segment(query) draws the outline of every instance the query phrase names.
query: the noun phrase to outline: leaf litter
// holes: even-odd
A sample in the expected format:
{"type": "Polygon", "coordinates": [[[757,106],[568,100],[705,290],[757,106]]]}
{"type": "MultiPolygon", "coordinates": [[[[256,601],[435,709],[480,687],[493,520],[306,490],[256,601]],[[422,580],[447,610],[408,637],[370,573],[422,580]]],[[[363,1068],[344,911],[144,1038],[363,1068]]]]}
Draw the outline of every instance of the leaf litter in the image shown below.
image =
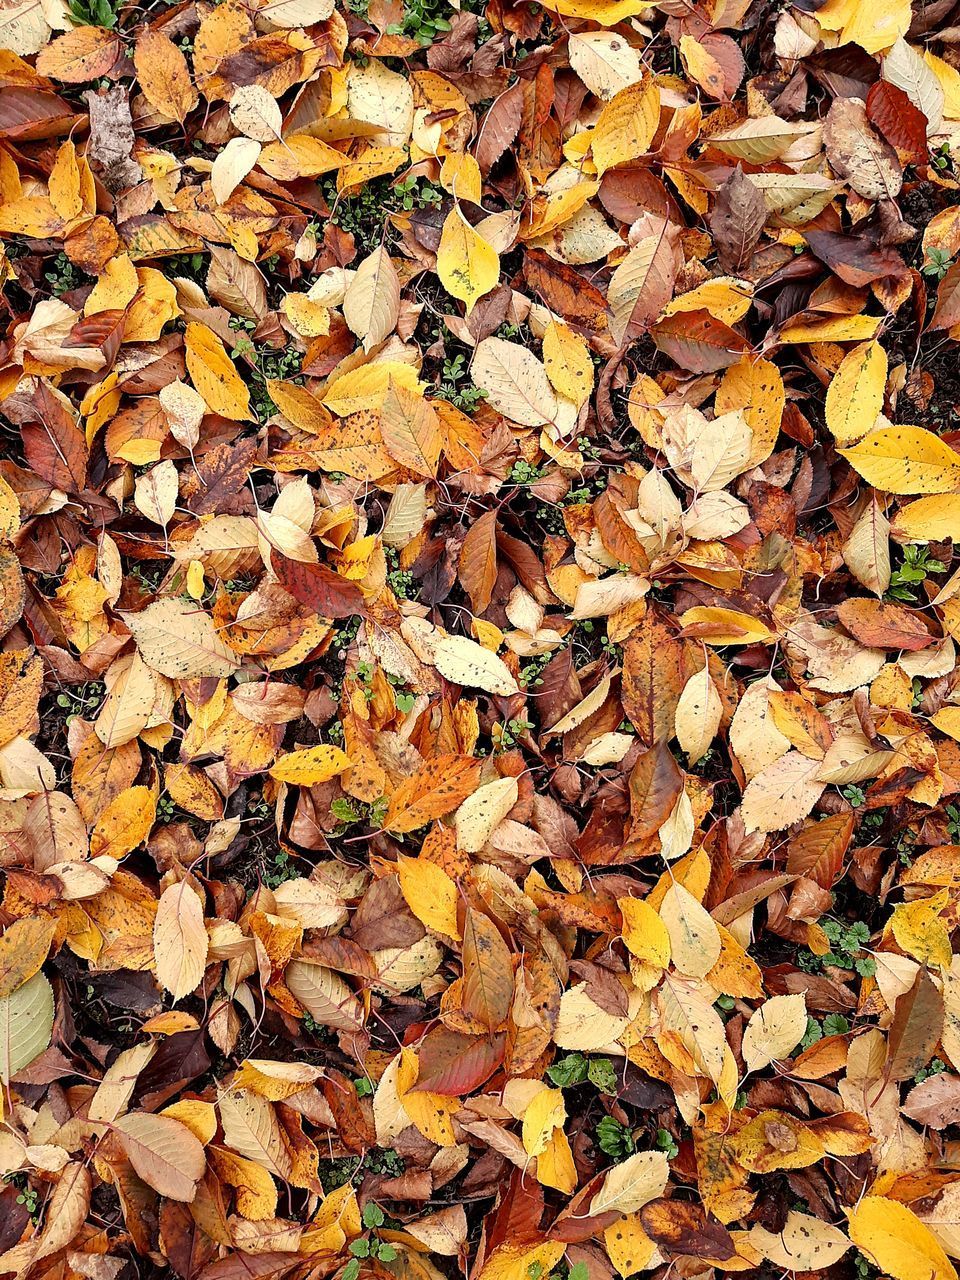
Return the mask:
{"type": "Polygon", "coordinates": [[[0,1276],[108,1279],[144,1274],[350,1280],[583,1280],[785,1274],[955,1280],[960,1248],[960,668],[960,431],[960,56],[956,6],[605,1],[272,0],[135,9],[106,0],[6,6],[0,55],[0,416],[5,446],[0,465],[0,1276]]]}

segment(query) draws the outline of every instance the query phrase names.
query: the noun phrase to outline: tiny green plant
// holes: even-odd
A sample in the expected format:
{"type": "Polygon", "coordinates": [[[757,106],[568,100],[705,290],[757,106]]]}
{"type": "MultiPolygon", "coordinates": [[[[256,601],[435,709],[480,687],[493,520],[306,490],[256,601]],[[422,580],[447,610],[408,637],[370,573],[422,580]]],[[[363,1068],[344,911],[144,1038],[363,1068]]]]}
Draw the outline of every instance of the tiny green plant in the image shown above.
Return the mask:
{"type": "Polygon", "coordinates": [[[459,352],[445,358],[442,365],[441,379],[438,385],[438,396],[468,414],[472,413],[486,396],[486,392],[475,386],[470,379],[466,356],[459,352]]]}
{"type": "Polygon", "coordinates": [[[69,9],[70,17],[74,24],[79,26],[83,25],[101,27],[112,31],[117,24],[119,6],[115,7],[110,0],[70,0],[69,9]]]}
{"type": "Polygon", "coordinates": [[[617,1094],[617,1077],[613,1062],[609,1059],[600,1057],[589,1058],[580,1053],[570,1053],[557,1061],[548,1069],[546,1074],[553,1084],[561,1088],[573,1087],[586,1083],[590,1083],[601,1092],[612,1096],[617,1094]]]}
{"type": "Polygon", "coordinates": [[[808,1015],[805,1033],[800,1043],[801,1048],[805,1049],[826,1036],[844,1035],[850,1031],[850,1025],[848,1019],[838,1014],[828,1014],[823,1019],[822,1023],[808,1015]]]}
{"type": "Polygon", "coordinates": [[[854,968],[861,977],[872,977],[876,971],[876,962],[873,957],[865,953],[865,949],[870,939],[870,927],[861,920],[851,924],[829,919],[823,922],[821,926],[831,946],[831,950],[819,958],[822,965],[832,965],[845,968],[854,968]]]}
{"type": "Polygon", "coordinates": [[[388,1263],[397,1259],[397,1252],[393,1245],[381,1239],[376,1233],[376,1229],[383,1226],[387,1219],[381,1207],[374,1202],[368,1202],[364,1207],[362,1213],[362,1223],[369,1233],[350,1242],[348,1249],[352,1256],[346,1265],[343,1272],[344,1280],[358,1280],[362,1259],[373,1259],[388,1263]]]}
{"type": "Polygon", "coordinates": [[[951,264],[950,255],[944,250],[931,246],[926,250],[927,260],[921,270],[923,274],[938,281],[945,276],[951,264]]]}
{"type": "Polygon", "coordinates": [[[57,297],[81,286],[88,278],[82,270],[74,265],[63,251],[56,254],[44,275],[44,279],[50,284],[52,293],[57,297]]]}
{"type": "Polygon", "coordinates": [[[613,1117],[608,1115],[603,1117],[598,1123],[596,1132],[598,1145],[603,1152],[618,1161],[623,1161],[635,1151],[635,1143],[631,1130],[613,1117]]]}
{"type": "Polygon", "coordinates": [[[535,466],[523,459],[518,459],[512,466],[507,478],[509,483],[516,485],[526,485],[534,483],[542,477],[543,473],[542,469],[535,466]]]}
{"type": "Polygon", "coordinates": [[[267,871],[264,875],[264,883],[273,890],[283,883],[287,881],[299,878],[299,872],[295,866],[291,864],[290,855],[283,850],[279,850],[272,855],[267,871]]]}
{"type": "Polygon", "coordinates": [[[916,544],[908,544],[903,549],[903,563],[891,573],[890,585],[886,594],[889,598],[909,603],[916,603],[918,599],[917,587],[924,582],[929,574],[943,573],[947,567],[944,563],[931,557],[929,546],[916,544]]]}
{"type": "Polygon", "coordinates": [[[666,1129],[660,1128],[657,1132],[655,1143],[656,1148],[664,1152],[671,1161],[679,1155],[679,1147],[670,1131],[666,1129]]]}
{"type": "Polygon", "coordinates": [[[933,168],[942,173],[953,170],[953,158],[949,142],[945,141],[932,151],[930,159],[933,168]]]}
{"type": "Polygon", "coordinates": [[[512,718],[504,724],[495,724],[491,731],[495,750],[506,750],[514,747],[517,743],[527,732],[535,727],[532,721],[520,718],[512,718]]]}

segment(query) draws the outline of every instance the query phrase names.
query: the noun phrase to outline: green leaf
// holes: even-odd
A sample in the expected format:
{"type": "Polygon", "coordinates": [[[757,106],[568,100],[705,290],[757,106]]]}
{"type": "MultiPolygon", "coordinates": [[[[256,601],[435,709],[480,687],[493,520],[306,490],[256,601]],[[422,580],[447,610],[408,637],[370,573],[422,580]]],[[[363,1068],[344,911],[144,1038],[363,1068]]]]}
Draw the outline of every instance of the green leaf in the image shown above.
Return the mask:
{"type": "Polygon", "coordinates": [[[48,1047],[50,1042],[54,1017],[54,997],[49,981],[42,973],[37,973],[8,996],[0,998],[0,1081],[6,1083],[48,1047]]]}

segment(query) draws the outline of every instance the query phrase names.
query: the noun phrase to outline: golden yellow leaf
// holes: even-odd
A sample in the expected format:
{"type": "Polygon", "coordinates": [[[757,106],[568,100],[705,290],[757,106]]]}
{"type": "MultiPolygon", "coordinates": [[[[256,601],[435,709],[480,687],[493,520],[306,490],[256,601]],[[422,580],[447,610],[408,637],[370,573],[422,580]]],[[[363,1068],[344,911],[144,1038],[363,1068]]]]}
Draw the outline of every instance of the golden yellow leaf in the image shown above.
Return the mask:
{"type": "Polygon", "coordinates": [[[952,959],[949,931],[940,917],[949,902],[949,891],[944,889],[934,895],[897,905],[891,918],[890,927],[898,946],[905,952],[923,963],[949,967],[952,959]]]}
{"type": "Polygon", "coordinates": [[[414,858],[400,855],[398,862],[398,874],[401,891],[405,900],[413,913],[426,927],[459,941],[461,935],[457,922],[457,909],[458,893],[456,884],[439,865],[422,857],[414,858]]]}
{"type": "Polygon", "coordinates": [[[933,1234],[905,1204],[881,1196],[866,1196],[847,1214],[849,1235],[854,1244],[881,1270],[898,1280],[956,1280],[956,1270],[933,1234]]]}
{"type": "Polygon", "coordinates": [[[589,350],[585,342],[562,321],[551,320],[543,336],[543,360],[550,382],[557,391],[579,407],[589,398],[594,386],[594,370],[589,350]]]}
{"type": "Polygon", "coordinates": [[[914,542],[960,541],[960,494],[937,494],[917,499],[907,504],[899,510],[890,524],[899,539],[914,542]]]}
{"type": "Polygon", "coordinates": [[[232,420],[250,421],[249,393],[228,355],[220,338],[206,325],[192,322],[187,325],[185,340],[187,368],[194,386],[203,398],[210,411],[232,420]]]}
{"type": "Polygon", "coordinates": [[[468,316],[478,300],[496,286],[499,280],[500,262],[496,250],[467,221],[456,203],[445,219],[438,248],[436,270],[441,282],[451,295],[465,302],[468,316]]]}
{"type": "Polygon", "coordinates": [[[660,116],[660,91],[653,79],[649,76],[619,92],[610,102],[604,105],[591,136],[592,154],[599,176],[616,165],[636,159],[648,150],[658,127],[660,116]]]}
{"type": "Polygon", "coordinates": [[[827,425],[839,444],[848,445],[858,440],[873,429],[882,410],[888,365],[886,353],[878,341],[870,341],[854,348],[846,354],[828,386],[825,402],[825,413],[827,425]]]}
{"type": "Polygon", "coordinates": [[[631,954],[650,964],[666,969],[670,959],[670,936],[659,914],[647,900],[631,897],[618,900],[624,923],[622,934],[624,942],[631,954]]]}
{"type": "Polygon", "coordinates": [[[277,760],[270,770],[270,774],[279,781],[294,785],[309,786],[324,782],[342,773],[350,767],[351,761],[343,750],[331,744],[320,744],[314,747],[289,753],[277,760]]]}
{"type": "Polygon", "coordinates": [[[137,39],[133,57],[139,85],[149,103],[157,112],[181,123],[198,102],[198,94],[191,81],[189,69],[184,55],[169,37],[147,27],[137,39]]]}
{"type": "Polygon", "coordinates": [[[838,450],[862,477],[878,489],[900,494],[941,494],[960,490],[960,455],[931,431],[915,426],[903,425],[882,427],[870,432],[864,439],[850,448],[838,450]]]}
{"type": "Polygon", "coordinates": [[[145,786],[132,786],[121,791],[101,813],[91,833],[90,846],[91,857],[97,857],[105,854],[116,859],[120,859],[144,842],[153,824],[156,813],[156,800],[153,791],[145,786]]]}
{"type": "Polygon", "coordinates": [[[555,1129],[562,1127],[566,1117],[566,1110],[562,1090],[544,1086],[533,1098],[523,1113],[522,1132],[523,1145],[529,1155],[538,1156],[545,1151],[553,1135],[555,1129]]]}

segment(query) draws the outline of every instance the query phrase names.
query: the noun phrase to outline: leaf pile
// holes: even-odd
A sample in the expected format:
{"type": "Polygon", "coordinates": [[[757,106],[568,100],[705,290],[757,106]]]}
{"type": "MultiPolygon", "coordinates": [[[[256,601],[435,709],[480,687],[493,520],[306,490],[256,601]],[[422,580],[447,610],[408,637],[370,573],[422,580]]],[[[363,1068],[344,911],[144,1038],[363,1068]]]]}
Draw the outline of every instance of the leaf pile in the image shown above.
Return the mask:
{"type": "Polygon", "coordinates": [[[172,1274],[183,1280],[588,1280],[790,1274],[956,1280],[960,1245],[960,565],[960,178],[960,8],[950,0],[801,0],[778,7],[751,0],[407,0],[200,0],[145,8],[101,0],[5,3],[0,54],[0,428],[0,1276],[101,1280],[172,1274]]]}

